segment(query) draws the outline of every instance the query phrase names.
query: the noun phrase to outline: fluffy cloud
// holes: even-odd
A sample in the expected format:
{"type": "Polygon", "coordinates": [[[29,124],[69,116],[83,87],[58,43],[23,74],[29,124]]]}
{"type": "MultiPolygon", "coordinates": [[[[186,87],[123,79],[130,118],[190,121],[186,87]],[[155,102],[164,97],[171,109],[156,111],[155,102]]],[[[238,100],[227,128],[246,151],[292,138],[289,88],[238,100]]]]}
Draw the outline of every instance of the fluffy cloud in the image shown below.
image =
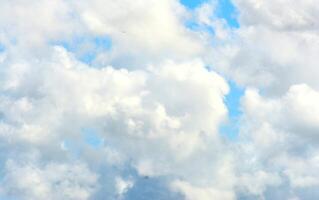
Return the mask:
{"type": "Polygon", "coordinates": [[[62,0],[52,2],[50,1],[32,1],[26,2],[18,0],[13,1],[1,0],[0,16],[1,36],[0,42],[9,47],[13,44],[24,46],[30,48],[35,46],[38,47],[49,40],[60,39],[60,38],[69,37],[73,35],[75,31],[81,31],[79,23],[73,15],[74,11],[70,5],[70,3],[62,0]]]}
{"type": "Polygon", "coordinates": [[[318,29],[318,22],[314,19],[318,18],[318,7],[315,0],[307,0],[300,2],[292,2],[288,0],[276,1],[245,0],[235,0],[234,2],[240,9],[242,23],[250,25],[265,25],[274,29],[290,31],[309,30],[313,30],[318,29]]]}
{"type": "Polygon", "coordinates": [[[226,21],[217,17],[218,1],[207,2],[192,10],[188,10],[178,0],[150,1],[111,1],[107,0],[79,1],[10,1],[0,1],[0,142],[0,198],[25,199],[130,199],[136,198],[201,200],[222,199],[310,199],[319,196],[315,191],[319,177],[318,170],[319,93],[316,56],[319,50],[317,16],[318,7],[310,0],[304,2],[235,0],[241,26],[237,28],[229,27],[226,21]],[[220,134],[220,128],[227,120],[229,112],[224,102],[230,89],[224,76],[247,89],[241,101],[241,112],[238,137],[230,140],[220,134]]]}
{"type": "MultiPolygon", "coordinates": [[[[241,129],[242,144],[241,145],[241,160],[246,162],[246,167],[251,166],[247,168],[242,167],[243,172],[248,173],[241,178],[243,185],[247,184],[248,189],[256,191],[260,190],[260,187],[264,187],[260,194],[265,193],[265,185],[269,184],[277,188],[281,185],[290,188],[291,192],[298,196],[298,191],[311,192],[306,188],[313,188],[318,186],[317,178],[318,180],[317,167],[318,142],[317,111],[318,107],[316,101],[319,93],[315,90],[304,84],[291,86],[287,93],[280,97],[272,98],[261,96],[257,90],[247,90],[243,100],[243,110],[244,114],[241,129]],[[253,170],[261,176],[260,183],[255,183],[258,179],[256,174],[253,179],[248,178],[253,170]]],[[[287,194],[282,195],[287,197],[287,194]]],[[[298,197],[303,198],[303,196],[298,197]]]]}
{"type": "Polygon", "coordinates": [[[0,191],[6,197],[13,197],[26,200],[33,199],[67,199],[69,200],[78,199],[82,200],[89,199],[97,188],[97,175],[87,169],[86,165],[80,164],[67,164],[49,163],[43,166],[40,166],[32,164],[26,164],[20,165],[10,160],[7,162],[5,175],[1,184],[2,187],[0,191]]]}
{"type": "Polygon", "coordinates": [[[68,1],[60,0],[53,2],[47,0],[26,2],[20,1],[10,1],[2,0],[0,11],[0,24],[1,28],[0,37],[0,42],[8,48],[19,47],[20,54],[22,53],[28,54],[30,49],[35,53],[43,54],[43,49],[52,44],[65,44],[75,53],[80,57],[91,55],[94,63],[100,67],[112,63],[119,67],[141,67],[147,64],[160,62],[164,59],[173,59],[186,60],[190,57],[197,57],[200,53],[204,51],[204,42],[202,36],[191,30],[184,25],[191,15],[177,0],[153,1],[135,1],[135,2],[124,0],[113,2],[115,1],[96,0],[88,2],[84,1],[68,1]],[[112,51],[106,51],[106,43],[97,44],[96,40],[110,40],[112,51]]]}
{"type": "MultiPolygon", "coordinates": [[[[107,1],[94,1],[89,3],[83,2],[78,3],[81,17],[90,30],[99,35],[106,35],[112,38],[113,47],[112,56],[119,65],[123,63],[123,56],[128,57],[138,57],[142,60],[147,60],[153,62],[159,58],[163,59],[168,57],[181,58],[198,55],[202,50],[202,46],[200,37],[185,27],[184,23],[189,15],[185,8],[178,3],[178,1],[166,0],[160,2],[156,1],[125,1],[107,1]]],[[[135,63],[130,58],[130,63],[125,63],[132,66],[135,63]]],[[[99,59],[103,59],[103,55],[99,55],[99,59]]]]}
{"type": "MultiPolygon", "coordinates": [[[[315,143],[317,142],[318,124],[318,106],[316,102],[319,97],[319,93],[315,90],[304,84],[299,85],[294,85],[290,87],[286,94],[279,98],[264,98],[255,90],[247,90],[243,103],[246,117],[251,118],[260,119],[261,124],[261,128],[271,126],[278,128],[286,132],[290,132],[304,139],[309,139],[315,143]]],[[[266,143],[266,138],[260,140],[266,143]]]]}
{"type": "MultiPolygon", "coordinates": [[[[1,105],[2,120],[1,127],[1,140],[4,141],[3,151],[12,151],[10,156],[21,158],[21,148],[25,155],[32,155],[35,151],[41,162],[48,162],[49,167],[53,161],[66,162],[80,155],[82,162],[96,163],[95,168],[99,171],[112,166],[120,167],[126,166],[137,172],[139,176],[169,176],[171,181],[179,177],[191,183],[204,182],[213,180],[216,184],[220,184],[218,179],[214,179],[215,172],[211,173],[209,169],[201,171],[202,166],[209,165],[218,172],[222,156],[216,153],[223,148],[218,132],[218,127],[227,117],[227,110],[222,99],[228,92],[228,86],[224,79],[214,72],[209,72],[201,61],[197,60],[184,63],[168,62],[155,66],[151,66],[147,69],[130,71],[123,69],[115,69],[111,66],[100,69],[92,68],[78,61],[62,47],[52,47],[48,57],[34,58],[27,60],[11,61],[9,54],[6,61],[7,68],[0,74],[3,78],[1,105]],[[85,139],[85,130],[88,128],[94,129],[98,138],[102,144],[101,149],[93,151],[85,139]],[[10,150],[16,145],[21,147],[15,151],[10,150]],[[207,180],[202,178],[201,173],[207,174],[207,180]],[[198,160],[199,166],[193,164],[194,159],[198,160]],[[216,159],[209,159],[213,154],[216,159]]],[[[108,175],[115,181],[98,183],[110,190],[115,187],[119,190],[118,195],[125,193],[133,184],[123,187],[124,182],[117,178],[121,173],[120,169],[108,175]]],[[[12,186],[12,189],[4,188],[6,194],[13,195],[21,189],[12,186]]],[[[28,193],[34,193],[38,186],[23,188],[28,193]]],[[[21,170],[29,170],[28,166],[22,166],[21,170]]],[[[2,161],[6,162],[9,157],[4,156],[2,161]]],[[[9,171],[4,174],[12,179],[9,171]]],[[[53,189],[45,189],[45,195],[53,189]]],[[[90,196],[86,193],[82,199],[86,199],[90,196]]],[[[61,198],[67,198],[65,194],[61,193],[61,198]]],[[[29,169],[39,168],[36,164],[29,169]]],[[[228,182],[225,187],[229,190],[228,182]]],[[[41,173],[45,177],[47,172],[41,173]]]]}
{"type": "Polygon", "coordinates": [[[216,43],[211,53],[214,59],[213,63],[216,69],[226,76],[234,80],[240,85],[248,87],[242,100],[241,105],[243,114],[240,120],[240,129],[235,158],[242,164],[236,168],[238,174],[236,191],[240,199],[260,198],[271,199],[312,199],[318,196],[314,188],[318,187],[316,170],[317,166],[318,143],[318,115],[317,111],[318,87],[317,65],[318,43],[318,26],[316,20],[318,7],[314,1],[293,2],[289,1],[263,1],[235,0],[239,15],[240,28],[234,29],[228,29],[227,36],[222,39],[215,37],[216,43]]]}
{"type": "Polygon", "coordinates": [[[269,1],[265,2],[261,1],[238,0],[233,2],[237,5],[241,27],[228,32],[228,37],[218,44],[216,48],[212,50],[216,68],[220,70],[226,75],[235,80],[242,85],[263,88],[267,94],[276,95],[284,93],[291,85],[305,83],[318,90],[317,72],[317,55],[319,51],[318,38],[317,13],[318,7],[314,1],[293,2],[287,1],[269,1]]]}

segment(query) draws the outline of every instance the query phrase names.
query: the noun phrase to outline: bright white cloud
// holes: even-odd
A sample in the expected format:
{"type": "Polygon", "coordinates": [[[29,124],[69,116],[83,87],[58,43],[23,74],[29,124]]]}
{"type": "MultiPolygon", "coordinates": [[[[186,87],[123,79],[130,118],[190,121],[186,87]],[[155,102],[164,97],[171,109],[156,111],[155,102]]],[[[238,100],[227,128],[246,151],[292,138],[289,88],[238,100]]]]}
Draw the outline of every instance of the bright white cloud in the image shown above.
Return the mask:
{"type": "Polygon", "coordinates": [[[43,54],[43,49],[49,44],[60,43],[64,43],[77,48],[72,50],[81,57],[86,53],[90,53],[94,52],[94,63],[99,66],[105,66],[106,64],[113,63],[120,67],[143,67],[145,64],[156,63],[166,59],[173,59],[186,60],[190,57],[198,57],[204,50],[204,41],[200,34],[198,34],[185,27],[186,20],[190,18],[190,14],[177,0],[151,1],[140,0],[135,2],[126,0],[116,1],[107,0],[81,1],[68,1],[60,0],[53,2],[47,0],[26,2],[20,1],[9,1],[1,0],[0,17],[0,25],[3,29],[0,33],[0,42],[9,48],[18,46],[20,53],[28,54],[30,49],[35,53],[43,54]],[[99,50],[94,41],[97,38],[107,38],[111,40],[112,44],[112,51],[99,50]]]}
{"type": "Polygon", "coordinates": [[[287,90],[291,85],[305,83],[318,90],[317,65],[318,61],[316,56],[319,52],[318,33],[319,30],[316,24],[318,5],[313,1],[292,2],[290,1],[262,1],[236,0],[235,3],[238,7],[241,27],[228,32],[228,37],[221,42],[217,43],[216,48],[212,50],[215,66],[222,72],[242,85],[263,88],[269,94],[276,95],[281,94],[287,90]]]}
{"type": "Polygon", "coordinates": [[[207,2],[192,10],[188,10],[176,0],[150,1],[143,0],[133,1],[126,0],[116,1],[105,0],[81,1],[15,1],[0,0],[0,65],[0,165],[0,198],[37,199],[128,199],[132,191],[144,190],[145,185],[159,185],[161,191],[150,191],[145,198],[167,198],[169,192],[187,200],[236,199],[309,199],[319,196],[314,190],[319,184],[318,164],[319,98],[318,66],[317,56],[319,52],[317,15],[318,7],[313,0],[294,2],[286,0],[278,1],[234,0],[239,13],[240,28],[229,27],[225,21],[216,16],[217,1],[207,2]],[[230,89],[224,76],[247,88],[241,103],[242,115],[239,120],[239,136],[232,141],[220,135],[220,128],[227,120],[229,112],[224,102],[230,89]],[[92,61],[84,63],[87,58],[92,61]]]}
{"type": "Polygon", "coordinates": [[[78,199],[80,200],[89,199],[97,188],[97,175],[92,172],[83,164],[67,164],[49,163],[42,166],[31,164],[19,164],[13,161],[9,160],[6,165],[6,173],[1,184],[0,196],[3,191],[5,196],[28,200],[35,199],[64,199],[73,200],[78,199]]]}
{"type": "Polygon", "coordinates": [[[248,170],[248,175],[242,176],[243,185],[247,184],[248,189],[258,191],[260,186],[264,187],[268,184],[278,187],[283,184],[288,185],[293,193],[297,193],[297,189],[317,187],[318,183],[315,179],[318,179],[317,168],[318,139],[317,114],[316,114],[318,107],[315,101],[319,93],[303,83],[302,85],[295,85],[291,86],[287,93],[280,97],[272,98],[262,97],[257,90],[248,90],[243,99],[243,105],[244,113],[241,129],[242,140],[246,141],[241,144],[242,150],[240,159],[245,160],[248,168],[241,168],[245,171],[248,170]],[[271,176],[270,183],[268,179],[262,178],[260,183],[255,183],[259,178],[250,179],[251,172],[257,170],[266,170],[266,172],[260,172],[264,177],[271,176]]]}
{"type": "MultiPolygon", "coordinates": [[[[81,153],[81,160],[102,165],[119,166],[126,165],[138,172],[140,176],[165,176],[181,177],[191,182],[197,182],[201,180],[201,173],[207,173],[207,182],[211,178],[218,182],[208,169],[197,174],[199,168],[208,164],[215,168],[214,163],[221,159],[221,155],[216,154],[222,147],[222,143],[218,133],[218,127],[227,117],[227,110],[223,102],[224,95],[228,94],[228,86],[224,79],[214,72],[209,72],[201,61],[197,60],[185,63],[167,62],[141,70],[129,71],[125,69],[115,69],[109,66],[101,69],[92,68],[78,61],[61,47],[55,47],[51,49],[50,56],[26,60],[21,60],[16,65],[15,61],[7,60],[8,67],[2,72],[3,80],[1,107],[2,116],[4,120],[1,125],[2,130],[1,139],[6,142],[4,150],[8,151],[14,145],[23,145],[26,153],[36,151],[41,159],[48,157],[53,160],[57,159],[68,160],[73,154],[77,155],[88,147],[82,135],[83,128],[91,127],[97,130],[98,137],[104,141],[105,150],[81,153]],[[215,154],[216,159],[211,160],[207,158],[215,154]],[[73,141],[75,146],[68,145],[67,141],[73,141]],[[195,166],[194,159],[198,159],[199,166],[195,166]]],[[[117,187],[121,194],[130,188],[123,188],[123,184],[116,181],[117,187]]],[[[114,172],[113,176],[114,182],[119,172],[114,172]]],[[[19,157],[19,151],[12,154],[19,157]]],[[[110,188],[115,186],[106,186],[110,188]]]]}
{"type": "MultiPolygon", "coordinates": [[[[79,2],[79,14],[85,23],[92,32],[101,35],[106,35],[112,38],[114,46],[113,51],[111,56],[120,63],[123,63],[123,56],[133,57],[137,57],[141,60],[145,59],[152,62],[156,61],[159,58],[181,58],[184,56],[196,56],[202,49],[199,37],[186,28],[183,24],[188,14],[184,7],[179,4],[178,1],[173,0],[153,1],[155,0],[147,1],[140,0],[138,1],[102,1],[83,2],[79,2]]],[[[130,63],[125,64],[133,66],[134,60],[130,59],[130,63]]],[[[100,54],[100,59],[104,56],[100,54]]]]}

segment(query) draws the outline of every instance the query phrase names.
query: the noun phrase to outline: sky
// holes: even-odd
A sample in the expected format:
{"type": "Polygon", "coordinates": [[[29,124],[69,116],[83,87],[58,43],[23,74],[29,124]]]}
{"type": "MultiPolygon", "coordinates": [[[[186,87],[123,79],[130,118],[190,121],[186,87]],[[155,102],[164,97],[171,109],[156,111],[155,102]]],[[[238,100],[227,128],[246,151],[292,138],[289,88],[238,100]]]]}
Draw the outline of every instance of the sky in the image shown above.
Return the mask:
{"type": "Polygon", "coordinates": [[[134,1],[126,0],[39,0],[0,0],[0,200],[167,200],[311,200],[319,198],[319,74],[318,67],[319,41],[319,3],[315,0],[296,1],[290,0],[138,0],[134,1]]]}

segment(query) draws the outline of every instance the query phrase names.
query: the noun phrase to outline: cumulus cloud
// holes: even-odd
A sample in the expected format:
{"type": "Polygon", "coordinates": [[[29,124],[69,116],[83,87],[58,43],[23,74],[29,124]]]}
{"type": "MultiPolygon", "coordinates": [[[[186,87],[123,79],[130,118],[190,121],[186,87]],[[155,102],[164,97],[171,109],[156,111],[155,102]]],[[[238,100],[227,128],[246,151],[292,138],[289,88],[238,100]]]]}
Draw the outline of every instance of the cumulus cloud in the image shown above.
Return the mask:
{"type": "MultiPolygon", "coordinates": [[[[176,58],[180,58],[198,55],[202,50],[202,45],[200,41],[200,37],[188,29],[183,24],[189,14],[184,7],[180,5],[178,1],[165,0],[160,2],[156,1],[112,1],[104,2],[106,1],[82,2],[78,3],[80,17],[92,32],[99,35],[106,35],[112,38],[114,46],[111,56],[120,64],[124,63],[123,57],[137,57],[141,60],[145,59],[152,62],[156,61],[157,58],[167,58],[173,56],[176,58]]],[[[135,63],[130,58],[130,63],[126,63],[132,65],[135,63]]],[[[103,59],[103,55],[99,55],[99,59],[103,59]]]]}
{"type": "MultiPolygon", "coordinates": [[[[244,114],[241,129],[241,135],[243,143],[241,145],[242,160],[247,163],[249,173],[241,178],[243,185],[247,184],[248,189],[258,191],[262,187],[268,184],[278,187],[281,185],[290,188],[290,192],[298,196],[298,191],[306,190],[306,188],[313,188],[318,186],[316,180],[318,175],[316,171],[317,165],[318,143],[318,131],[316,117],[317,104],[314,102],[318,95],[317,91],[304,84],[300,85],[295,85],[291,86],[287,93],[280,97],[262,97],[258,91],[251,89],[247,91],[242,101],[244,114]],[[253,179],[248,180],[252,171],[259,173],[262,178],[259,184],[254,182],[260,179],[255,175],[253,179]]],[[[300,198],[307,198],[301,195],[300,198]]],[[[248,170],[243,168],[242,170],[248,170]]],[[[284,196],[289,194],[283,194],[284,196]]]]}
{"type": "Polygon", "coordinates": [[[235,0],[234,2],[240,9],[242,22],[249,25],[265,25],[272,28],[282,30],[288,31],[309,30],[314,30],[318,29],[318,22],[314,19],[318,18],[318,8],[319,7],[315,6],[316,0],[309,0],[297,2],[292,2],[288,0],[278,1],[270,1],[248,0],[235,0]]]}
{"type": "Polygon", "coordinates": [[[149,1],[111,1],[107,0],[77,1],[0,1],[0,167],[0,198],[9,199],[124,199],[184,199],[188,200],[235,199],[312,199],[319,196],[314,190],[319,184],[318,164],[319,96],[317,65],[318,44],[317,5],[311,0],[299,2],[279,1],[233,0],[238,11],[240,26],[235,28],[230,26],[216,14],[220,1],[206,2],[193,9],[188,9],[177,0],[149,1]],[[239,135],[230,140],[219,132],[234,108],[226,106],[228,94],[233,92],[227,81],[241,85],[245,91],[240,104],[241,115],[238,119],[239,135]]]}
{"type": "Polygon", "coordinates": [[[317,113],[318,77],[317,68],[318,62],[317,58],[318,50],[317,39],[318,35],[317,16],[316,12],[318,8],[315,1],[292,2],[288,1],[265,1],[233,0],[239,14],[240,28],[226,29],[226,37],[214,37],[214,46],[208,54],[215,69],[238,84],[248,88],[241,102],[242,116],[240,120],[240,128],[238,146],[235,145],[236,151],[235,156],[242,165],[237,165],[239,183],[237,189],[238,198],[258,198],[275,199],[286,198],[311,199],[315,197],[314,188],[318,186],[315,180],[316,156],[318,151],[317,138],[317,113]]]}
{"type": "MultiPolygon", "coordinates": [[[[100,69],[92,68],[78,61],[62,47],[52,47],[49,56],[27,60],[21,60],[17,63],[8,59],[7,68],[2,72],[3,80],[1,107],[2,118],[1,129],[1,138],[5,143],[3,150],[8,151],[15,145],[21,146],[25,154],[36,152],[40,160],[49,164],[55,160],[64,161],[70,160],[75,156],[81,156],[81,161],[99,164],[101,171],[105,165],[118,167],[126,166],[137,172],[139,176],[174,176],[169,179],[181,178],[193,182],[202,179],[200,174],[196,174],[199,169],[191,163],[197,158],[199,163],[212,165],[220,159],[208,160],[209,155],[221,156],[213,152],[221,149],[222,142],[218,133],[218,127],[227,117],[227,110],[223,102],[223,98],[228,92],[228,86],[224,79],[214,72],[209,72],[201,61],[197,60],[185,63],[165,62],[156,66],[151,66],[147,69],[129,71],[125,69],[115,69],[111,66],[100,69]],[[103,143],[103,149],[95,151],[89,149],[88,145],[83,137],[84,128],[95,128],[98,139],[103,143]],[[196,173],[190,177],[188,173],[196,173]]],[[[116,187],[120,196],[133,185],[115,177],[122,172],[117,169],[111,176],[115,180],[115,185],[108,188],[116,187]]],[[[21,157],[20,148],[10,156],[21,157]]],[[[200,172],[212,176],[208,169],[200,172]]],[[[8,162],[9,157],[4,157],[4,162],[8,162]]],[[[12,187],[17,193],[19,188],[12,187]]],[[[23,170],[29,166],[21,166],[23,170]]],[[[88,193],[83,199],[89,198],[88,193]]],[[[62,192],[61,199],[65,196],[62,192]]],[[[34,189],[31,187],[24,190],[34,189]]]]}
{"type": "Polygon", "coordinates": [[[83,164],[69,164],[65,163],[61,164],[57,163],[48,163],[43,166],[40,164],[36,165],[32,164],[28,164],[20,165],[14,161],[9,160],[6,165],[5,174],[1,186],[0,194],[3,192],[5,196],[11,197],[10,196],[21,199],[73,199],[89,199],[97,187],[97,175],[92,172],[83,164]]]}
{"type": "Polygon", "coordinates": [[[222,43],[212,50],[216,68],[223,72],[227,76],[235,80],[242,85],[263,88],[267,94],[274,95],[283,94],[291,85],[305,83],[318,90],[317,73],[317,55],[319,50],[318,41],[318,31],[316,11],[317,7],[315,1],[304,1],[300,2],[282,1],[268,1],[266,2],[260,1],[239,0],[234,2],[237,6],[239,14],[239,19],[241,27],[228,33],[228,36],[222,43]]]}
{"type": "MultiPolygon", "coordinates": [[[[73,51],[80,56],[84,54],[94,54],[94,63],[100,67],[112,63],[119,67],[141,67],[146,64],[156,63],[164,59],[173,59],[186,60],[190,57],[198,57],[204,50],[204,41],[200,34],[196,33],[185,26],[186,20],[192,15],[177,0],[153,1],[113,1],[97,0],[88,2],[86,1],[67,1],[61,0],[53,2],[44,0],[27,2],[19,1],[8,1],[4,0],[0,9],[1,16],[0,25],[2,28],[0,35],[0,42],[9,48],[19,46],[19,51],[27,54],[29,49],[33,49],[33,54],[36,52],[43,53],[43,49],[49,44],[66,44],[73,51]],[[97,39],[111,40],[112,51],[107,51],[96,44],[97,39]]],[[[103,43],[100,45],[107,45],[103,43]]]]}

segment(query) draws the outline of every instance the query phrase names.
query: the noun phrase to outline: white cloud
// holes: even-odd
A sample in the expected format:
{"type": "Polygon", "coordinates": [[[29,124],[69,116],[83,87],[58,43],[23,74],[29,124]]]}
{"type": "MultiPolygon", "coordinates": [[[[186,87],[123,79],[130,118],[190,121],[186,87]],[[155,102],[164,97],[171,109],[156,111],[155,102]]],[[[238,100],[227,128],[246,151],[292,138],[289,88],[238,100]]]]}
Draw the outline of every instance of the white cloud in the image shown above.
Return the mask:
{"type": "Polygon", "coordinates": [[[234,194],[231,192],[227,191],[217,190],[213,188],[194,187],[189,184],[190,183],[179,181],[177,181],[173,183],[172,186],[175,190],[182,191],[180,192],[184,193],[185,197],[186,200],[195,200],[199,199],[206,200],[217,199],[230,200],[235,199],[234,194]]]}
{"type": "Polygon", "coordinates": [[[37,199],[103,199],[106,195],[111,199],[124,199],[143,179],[149,185],[161,180],[169,190],[188,200],[257,198],[262,199],[307,199],[318,185],[318,158],[319,86],[317,68],[318,41],[317,6],[314,1],[308,0],[300,2],[280,1],[235,0],[240,16],[241,28],[228,27],[226,21],[216,17],[217,1],[208,2],[193,10],[188,10],[176,0],[150,1],[141,0],[135,1],[124,0],[118,1],[101,0],[85,1],[12,1],[0,0],[0,45],[4,46],[0,58],[0,164],[5,164],[1,172],[0,198],[37,199]],[[228,110],[224,102],[229,90],[229,86],[222,75],[248,88],[241,102],[242,117],[239,122],[239,136],[232,142],[220,136],[220,126],[227,120],[228,110]],[[111,47],[100,48],[95,39],[110,40],[111,47]],[[91,64],[81,62],[86,52],[93,53],[91,64]],[[194,28],[187,27],[188,20],[196,24],[194,28]]]}
{"type": "Polygon", "coordinates": [[[231,78],[241,85],[254,87],[263,88],[267,94],[275,95],[279,95],[285,92],[291,85],[305,83],[318,90],[317,65],[318,61],[316,56],[319,52],[318,37],[317,15],[315,10],[319,9],[315,1],[304,1],[300,2],[282,1],[261,1],[239,0],[234,2],[238,7],[240,15],[239,19],[241,27],[237,29],[233,29],[228,33],[228,37],[221,41],[216,41],[216,48],[212,49],[209,59],[213,57],[214,61],[212,61],[216,69],[220,70],[222,73],[231,78]]]}
{"type": "Polygon", "coordinates": [[[241,20],[244,24],[253,25],[265,25],[275,29],[291,31],[308,30],[313,30],[318,29],[318,21],[315,19],[318,18],[318,8],[316,0],[309,0],[294,2],[288,0],[274,1],[248,0],[234,0],[234,2],[240,9],[240,14],[241,20]]]}
{"type": "Polygon", "coordinates": [[[281,184],[281,178],[276,174],[267,173],[267,172],[260,170],[260,171],[244,173],[240,176],[238,181],[239,181],[238,187],[244,189],[242,190],[247,190],[249,194],[253,194],[259,196],[263,196],[263,194],[268,186],[277,186],[281,184]]]}
{"type": "Polygon", "coordinates": [[[76,200],[74,199],[84,200],[89,199],[97,188],[97,175],[92,172],[83,164],[49,163],[43,166],[39,166],[38,164],[32,164],[28,163],[24,164],[19,164],[14,161],[9,160],[6,165],[5,175],[1,183],[1,192],[4,192],[4,197],[13,197],[26,200],[37,199],[61,199],[76,200]]]}
{"type": "MultiPolygon", "coordinates": [[[[37,151],[41,160],[50,163],[57,159],[67,162],[73,156],[81,155],[80,161],[98,164],[93,168],[98,168],[106,165],[120,167],[124,165],[137,171],[140,176],[166,176],[181,177],[191,182],[197,182],[202,180],[202,173],[207,173],[207,180],[214,179],[214,175],[207,169],[197,174],[197,170],[207,163],[219,173],[219,167],[213,164],[220,162],[221,156],[217,154],[223,146],[218,133],[218,127],[227,117],[227,110],[222,99],[228,92],[228,86],[224,79],[214,72],[208,72],[203,63],[197,60],[181,63],[171,61],[149,67],[149,69],[129,71],[125,69],[115,69],[111,66],[100,69],[92,68],[78,61],[61,47],[53,47],[50,51],[51,56],[19,61],[18,69],[15,61],[7,60],[8,67],[2,73],[3,79],[1,111],[4,120],[1,125],[2,129],[1,140],[6,141],[5,152],[15,145],[22,145],[26,155],[33,151],[37,151]],[[82,128],[91,127],[97,130],[97,134],[104,142],[104,150],[96,151],[90,151],[81,134],[82,128]],[[198,159],[199,166],[195,166],[194,159],[198,159]],[[208,159],[212,154],[217,158],[212,160],[208,159]],[[67,141],[73,141],[73,146],[68,145],[67,141]],[[195,174],[189,177],[190,172],[195,174]]],[[[121,170],[115,170],[110,176],[115,180],[121,170]]],[[[13,152],[12,156],[21,157],[19,150],[13,152]]],[[[47,190],[52,190],[46,188],[44,193],[49,195],[47,190]]],[[[229,189],[229,182],[224,190],[229,189]]],[[[16,191],[20,188],[11,187],[16,191]]],[[[38,166],[33,167],[45,170],[38,166]]],[[[110,185],[108,190],[115,186],[110,185]]],[[[4,161],[9,158],[3,157],[4,161]]]]}
{"type": "Polygon", "coordinates": [[[70,2],[60,0],[52,2],[53,1],[30,1],[26,2],[17,0],[11,1],[1,0],[0,19],[1,34],[4,42],[10,49],[12,45],[26,46],[26,48],[38,47],[48,40],[53,39],[58,39],[73,36],[75,31],[81,31],[81,26],[74,16],[74,9],[70,6],[70,2]]]}
{"type": "Polygon", "coordinates": [[[96,65],[101,66],[111,63],[121,67],[142,67],[146,64],[159,62],[165,59],[173,59],[186,60],[190,57],[197,57],[204,49],[204,42],[200,34],[190,30],[184,25],[191,14],[176,0],[152,1],[141,0],[137,1],[120,0],[122,1],[100,0],[88,1],[68,1],[60,0],[53,2],[47,0],[26,2],[20,1],[9,1],[1,0],[0,17],[0,26],[2,31],[0,33],[0,42],[10,49],[16,49],[17,45],[20,53],[29,54],[31,48],[33,53],[43,54],[46,47],[53,43],[61,43],[76,46],[73,50],[80,57],[86,53],[95,52],[93,60],[96,65]],[[112,51],[100,50],[94,42],[95,38],[109,38],[111,41],[112,51]]]}
{"type": "MultiPolygon", "coordinates": [[[[317,142],[318,124],[318,106],[316,102],[319,97],[319,92],[311,88],[305,84],[295,85],[290,87],[286,94],[279,98],[263,98],[256,90],[248,90],[243,101],[244,110],[248,118],[263,124],[259,129],[269,126],[276,128],[285,132],[290,132],[305,139],[309,139],[314,142],[317,142]]],[[[262,138],[260,142],[266,142],[267,138],[262,138]]],[[[268,139],[270,139],[269,134],[268,139]]]]}
{"type": "Polygon", "coordinates": [[[134,184],[132,180],[125,180],[120,177],[117,177],[115,180],[116,184],[117,192],[120,197],[122,197],[129,189],[133,187],[134,184]]]}
{"type": "Polygon", "coordinates": [[[264,194],[267,184],[277,187],[284,185],[289,188],[296,194],[298,189],[318,187],[318,175],[315,168],[317,168],[318,138],[317,116],[316,111],[318,108],[316,99],[319,93],[305,84],[291,86],[287,93],[279,97],[262,97],[258,91],[252,89],[247,91],[242,101],[244,115],[241,127],[241,151],[237,157],[245,163],[239,169],[248,175],[241,177],[242,185],[254,193],[264,194]],[[251,172],[255,171],[268,175],[263,177],[271,176],[270,182],[263,178],[260,179],[251,172]],[[262,182],[256,183],[257,179],[262,182]],[[263,170],[266,172],[259,172],[259,170],[263,170]],[[250,180],[250,176],[255,177],[250,180]]]}

